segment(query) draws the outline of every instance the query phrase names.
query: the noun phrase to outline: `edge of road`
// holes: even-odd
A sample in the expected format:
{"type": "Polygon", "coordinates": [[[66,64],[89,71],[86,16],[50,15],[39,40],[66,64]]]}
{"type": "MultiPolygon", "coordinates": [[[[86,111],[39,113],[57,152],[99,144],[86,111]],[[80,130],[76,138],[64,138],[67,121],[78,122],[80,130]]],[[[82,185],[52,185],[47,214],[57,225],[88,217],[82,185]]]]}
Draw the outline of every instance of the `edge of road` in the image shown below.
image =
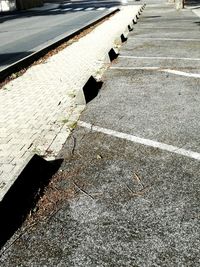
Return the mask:
{"type": "Polygon", "coordinates": [[[56,48],[63,43],[67,41],[84,31],[105,19],[110,16],[121,10],[118,8],[115,9],[107,12],[102,15],[99,15],[96,19],[92,20],[84,25],[75,30],[74,30],[67,34],[64,34],[60,35],[53,39],[41,45],[34,48],[34,51],[30,49],[31,54],[13,63],[12,63],[5,67],[0,70],[0,82],[2,82],[3,81],[13,73],[19,72],[21,70],[30,66],[31,64],[39,59],[45,55],[52,50],[56,48]]]}

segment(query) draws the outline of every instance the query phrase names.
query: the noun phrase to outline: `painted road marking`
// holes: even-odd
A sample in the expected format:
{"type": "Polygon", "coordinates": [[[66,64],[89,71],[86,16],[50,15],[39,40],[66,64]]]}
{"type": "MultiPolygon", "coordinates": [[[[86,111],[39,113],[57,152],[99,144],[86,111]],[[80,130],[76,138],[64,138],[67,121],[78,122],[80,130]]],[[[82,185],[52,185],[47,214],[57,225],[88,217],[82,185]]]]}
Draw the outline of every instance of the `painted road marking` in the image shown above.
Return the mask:
{"type": "Polygon", "coordinates": [[[94,7],[90,7],[85,9],[87,11],[89,11],[94,9],[94,7]]]}
{"type": "Polygon", "coordinates": [[[142,138],[132,135],[116,131],[109,129],[104,128],[97,126],[92,125],[92,124],[81,121],[79,121],[78,124],[80,126],[91,130],[97,132],[103,133],[107,135],[108,135],[122,139],[124,139],[132,142],[141,144],[147,146],[157,148],[161,150],[167,151],[173,153],[188,157],[196,160],[200,160],[200,153],[191,151],[192,150],[187,150],[171,145],[143,138],[142,138]]]}
{"type": "Polygon", "coordinates": [[[120,7],[111,7],[110,6],[109,11],[112,11],[120,7]]]}
{"type": "Polygon", "coordinates": [[[61,11],[68,11],[73,9],[71,8],[64,8],[66,9],[61,9],[61,11]]]}
{"type": "Polygon", "coordinates": [[[185,72],[176,70],[166,69],[161,69],[161,71],[166,72],[177,75],[188,77],[196,78],[200,78],[200,74],[190,73],[185,72]]]}
{"type": "MultiPolygon", "coordinates": [[[[143,29],[152,29],[150,30],[155,29],[174,29],[174,27],[169,27],[171,26],[168,27],[163,27],[165,26],[160,27],[162,26],[158,26],[154,27],[152,24],[153,27],[145,26],[142,25],[140,21],[140,28],[143,29]]],[[[176,29],[185,29],[189,30],[192,29],[190,30],[194,29],[191,27],[187,27],[189,26],[184,27],[178,26],[180,27],[176,27],[176,29]]]]}
{"type": "Polygon", "coordinates": [[[75,8],[74,11],[78,11],[83,10],[83,8],[75,8]]]}
{"type": "Polygon", "coordinates": [[[193,73],[189,73],[181,71],[168,69],[163,69],[159,67],[110,67],[110,69],[123,70],[156,70],[161,72],[165,72],[181,76],[196,78],[200,78],[200,74],[193,73]]]}
{"type": "Polygon", "coordinates": [[[157,67],[110,67],[110,69],[123,70],[158,70],[161,68],[157,67]]]}
{"type": "Polygon", "coordinates": [[[199,42],[200,40],[200,39],[194,38],[195,39],[191,39],[175,38],[165,38],[149,37],[129,37],[129,39],[134,39],[149,40],[158,40],[163,41],[161,40],[166,41],[195,41],[199,42]]]}
{"type": "MultiPolygon", "coordinates": [[[[94,10],[95,8],[96,7],[91,7],[84,9],[83,7],[81,8],[57,8],[53,10],[51,10],[51,12],[66,11],[68,11],[73,9],[75,11],[79,11],[83,10],[88,11],[94,10]]],[[[100,7],[95,9],[97,10],[98,11],[102,11],[106,9],[106,7],[100,7]]],[[[112,7],[108,9],[108,10],[112,11],[116,9],[116,7],[112,7]]]]}
{"type": "Polygon", "coordinates": [[[107,8],[103,7],[98,7],[100,8],[95,9],[100,11],[101,10],[105,10],[107,8]]]}
{"type": "Polygon", "coordinates": [[[72,3],[66,3],[62,4],[62,6],[72,5],[70,4],[72,3]]]}
{"type": "Polygon", "coordinates": [[[200,61],[200,58],[184,58],[180,57],[182,58],[172,57],[158,57],[142,56],[132,56],[120,55],[117,57],[122,58],[126,58],[141,59],[162,59],[166,60],[164,59],[169,60],[189,60],[193,61],[192,60],[196,61],[200,61]]]}

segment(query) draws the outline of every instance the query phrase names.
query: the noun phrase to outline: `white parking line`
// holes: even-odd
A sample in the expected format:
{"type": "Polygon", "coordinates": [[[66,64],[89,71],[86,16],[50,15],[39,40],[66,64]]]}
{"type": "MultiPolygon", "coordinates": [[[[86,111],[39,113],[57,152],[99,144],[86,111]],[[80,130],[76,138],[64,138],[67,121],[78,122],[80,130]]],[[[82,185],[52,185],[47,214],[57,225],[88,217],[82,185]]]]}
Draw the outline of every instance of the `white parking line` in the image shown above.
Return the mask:
{"type": "Polygon", "coordinates": [[[110,67],[110,69],[123,70],[156,70],[161,72],[165,72],[181,76],[196,78],[200,78],[200,74],[193,73],[189,73],[181,71],[168,69],[164,69],[159,67],[110,67]]]}
{"type": "Polygon", "coordinates": [[[112,67],[111,65],[110,69],[123,70],[159,70],[162,68],[156,67],[113,67],[115,66],[112,67]]]}
{"type": "Polygon", "coordinates": [[[177,38],[166,38],[150,37],[129,37],[130,40],[136,39],[147,40],[152,40],[167,41],[195,41],[199,42],[200,40],[200,39],[196,38],[193,39],[189,38],[191,39],[177,38]]]}
{"type": "Polygon", "coordinates": [[[200,78],[200,74],[193,73],[189,73],[181,71],[168,69],[162,69],[159,71],[166,72],[177,75],[188,77],[196,78],[200,78]]]}
{"type": "Polygon", "coordinates": [[[107,8],[103,7],[98,7],[100,8],[95,9],[100,11],[101,10],[105,10],[107,8]]]}
{"type": "Polygon", "coordinates": [[[182,58],[172,57],[158,57],[142,56],[133,56],[119,55],[119,58],[126,58],[141,59],[162,59],[166,60],[164,59],[169,60],[189,60],[200,61],[200,58],[184,58],[180,57],[182,58]]]}
{"type": "Polygon", "coordinates": [[[83,10],[83,8],[75,8],[74,11],[79,11],[83,10]]]}
{"type": "MultiPolygon", "coordinates": [[[[152,30],[157,29],[174,29],[174,27],[169,27],[171,26],[167,27],[162,26],[164,27],[158,26],[156,26],[152,25],[152,27],[146,26],[142,26],[144,25],[140,24],[140,28],[143,29],[152,29],[150,30],[154,29],[152,30]]],[[[179,26],[175,28],[178,29],[188,29],[186,30],[190,29],[188,30],[192,29],[190,30],[194,29],[191,27],[187,27],[189,26],[183,27],[179,26]]]]}
{"type": "Polygon", "coordinates": [[[64,8],[66,9],[61,9],[61,11],[68,11],[73,9],[71,8],[64,8]]]}
{"type": "Polygon", "coordinates": [[[117,6],[115,7],[111,7],[110,6],[109,11],[112,11],[120,7],[117,6]]]}
{"type": "Polygon", "coordinates": [[[72,5],[70,4],[72,3],[66,3],[62,4],[62,6],[72,5]]]}
{"type": "Polygon", "coordinates": [[[89,11],[94,9],[94,7],[90,7],[85,9],[87,11],[89,11]]]}
{"type": "Polygon", "coordinates": [[[104,128],[97,126],[92,125],[92,124],[81,121],[80,122],[79,120],[78,125],[85,128],[90,129],[93,131],[103,133],[112,136],[122,139],[124,139],[132,142],[141,144],[147,146],[157,148],[161,150],[167,151],[173,153],[188,157],[196,160],[200,160],[200,153],[191,151],[192,150],[187,150],[163,143],[147,139],[138,137],[136,136],[120,132],[109,129],[104,128]]]}

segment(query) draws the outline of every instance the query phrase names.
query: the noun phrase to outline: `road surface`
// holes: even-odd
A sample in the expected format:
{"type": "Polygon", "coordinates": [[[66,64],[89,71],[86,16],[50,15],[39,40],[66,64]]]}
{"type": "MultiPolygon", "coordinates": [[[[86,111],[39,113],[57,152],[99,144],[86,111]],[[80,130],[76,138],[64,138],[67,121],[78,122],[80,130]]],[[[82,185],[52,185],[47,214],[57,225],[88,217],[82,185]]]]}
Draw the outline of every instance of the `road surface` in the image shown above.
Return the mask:
{"type": "Polygon", "coordinates": [[[0,20],[0,70],[20,59],[27,56],[43,47],[44,46],[53,42],[63,36],[66,36],[92,22],[110,12],[122,3],[118,1],[101,1],[97,2],[93,1],[87,2],[84,1],[75,3],[67,1],[69,2],[57,3],[46,3],[43,7],[31,9],[27,11],[19,12],[9,15],[1,15],[0,20]]]}

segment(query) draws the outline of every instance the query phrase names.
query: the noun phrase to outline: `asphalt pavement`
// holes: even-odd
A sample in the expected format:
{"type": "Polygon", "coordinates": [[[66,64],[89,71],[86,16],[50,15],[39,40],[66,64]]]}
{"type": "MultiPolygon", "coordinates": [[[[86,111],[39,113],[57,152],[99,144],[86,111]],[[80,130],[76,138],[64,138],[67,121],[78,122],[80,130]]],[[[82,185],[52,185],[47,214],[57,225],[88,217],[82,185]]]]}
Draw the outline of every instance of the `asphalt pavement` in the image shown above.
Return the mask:
{"type": "Polygon", "coordinates": [[[1,15],[0,20],[0,70],[21,59],[41,49],[46,46],[51,44],[60,39],[67,36],[104,16],[109,13],[122,3],[119,1],[98,1],[100,2],[93,1],[89,2],[83,1],[76,1],[75,3],[67,1],[60,1],[60,3],[55,1],[50,3],[45,3],[44,7],[34,8],[26,11],[16,12],[12,14],[1,15]]]}
{"type": "Polygon", "coordinates": [[[200,166],[199,119],[200,79],[199,70],[200,64],[199,19],[191,10],[177,11],[165,3],[157,5],[148,6],[123,47],[118,58],[111,66],[104,76],[104,83],[97,97],[90,102],[80,119],[79,124],[66,143],[59,155],[64,160],[51,185],[57,193],[56,197],[47,191],[44,197],[48,203],[42,202],[43,214],[39,205],[39,220],[31,227],[22,226],[6,245],[2,248],[3,253],[0,263],[5,266],[120,266],[134,267],[167,266],[196,267],[200,265],[200,222],[199,191],[200,185],[199,174],[200,166]],[[44,210],[48,210],[48,215],[44,216],[44,210]],[[52,207],[51,202],[57,203],[52,207]]]}

